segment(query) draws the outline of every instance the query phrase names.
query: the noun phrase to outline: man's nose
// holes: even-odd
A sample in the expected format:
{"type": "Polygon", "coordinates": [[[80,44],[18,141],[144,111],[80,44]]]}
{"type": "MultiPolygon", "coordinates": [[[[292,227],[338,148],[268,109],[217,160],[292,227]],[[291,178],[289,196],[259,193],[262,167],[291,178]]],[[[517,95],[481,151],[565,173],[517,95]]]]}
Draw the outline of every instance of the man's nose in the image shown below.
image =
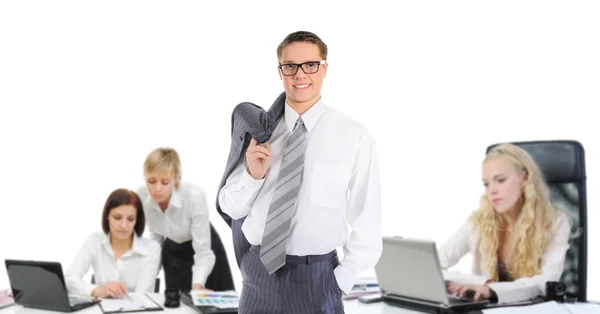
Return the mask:
{"type": "Polygon", "coordinates": [[[302,67],[298,67],[298,69],[296,73],[293,77],[295,79],[302,79],[302,78],[306,77],[307,74],[305,73],[303,68],[302,67]]]}

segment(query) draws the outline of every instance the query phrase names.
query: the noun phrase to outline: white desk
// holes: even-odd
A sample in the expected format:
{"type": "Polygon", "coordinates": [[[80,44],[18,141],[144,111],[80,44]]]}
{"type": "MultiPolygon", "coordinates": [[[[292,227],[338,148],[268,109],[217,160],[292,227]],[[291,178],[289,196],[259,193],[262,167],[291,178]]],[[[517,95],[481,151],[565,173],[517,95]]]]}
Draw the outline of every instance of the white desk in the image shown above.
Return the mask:
{"type": "MultiPolygon", "coordinates": [[[[356,300],[352,300],[348,301],[344,301],[345,313],[350,314],[362,314],[366,313],[373,314],[407,314],[422,313],[391,306],[387,305],[382,302],[378,302],[370,304],[361,303],[356,300]]],[[[52,311],[25,308],[19,305],[15,305],[0,310],[0,314],[37,314],[60,313],[52,311]]],[[[178,314],[199,314],[197,312],[186,305],[182,303],[180,307],[175,309],[164,308],[164,311],[151,313],[178,314]]],[[[103,314],[99,306],[94,306],[89,308],[75,312],[77,314],[103,314]]],[[[163,306],[164,300],[164,295],[156,293],[154,294],[149,294],[159,305],[163,306]]]]}
{"type": "MultiPolygon", "coordinates": [[[[382,302],[379,302],[368,304],[361,303],[356,300],[352,300],[350,301],[344,301],[345,311],[346,314],[363,314],[367,313],[372,314],[421,314],[423,313],[388,305],[382,302]]],[[[0,310],[0,314],[37,314],[60,313],[60,312],[25,308],[19,305],[15,305],[0,310]]],[[[195,310],[182,303],[180,307],[175,309],[164,308],[164,311],[151,313],[178,314],[199,314],[195,310]]],[[[99,306],[94,306],[89,308],[75,312],[77,314],[103,314],[99,306]]],[[[156,302],[162,306],[164,302],[164,294],[149,294],[156,302]]],[[[519,311],[519,307],[515,307],[515,313],[520,313],[523,311],[519,311]]],[[[580,313],[596,313],[594,308],[592,312],[586,311],[580,313]]]]}

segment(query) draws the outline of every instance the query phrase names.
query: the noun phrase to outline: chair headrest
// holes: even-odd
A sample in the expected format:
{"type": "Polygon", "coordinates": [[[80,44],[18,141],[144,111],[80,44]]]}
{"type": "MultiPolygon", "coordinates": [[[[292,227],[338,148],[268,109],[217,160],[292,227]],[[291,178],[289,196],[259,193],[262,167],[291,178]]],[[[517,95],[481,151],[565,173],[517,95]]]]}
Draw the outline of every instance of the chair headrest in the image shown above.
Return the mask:
{"type": "MultiPolygon", "coordinates": [[[[529,153],[538,165],[548,184],[557,183],[578,182],[586,180],[584,152],[583,146],[579,142],[571,140],[554,140],[552,141],[542,141],[514,142],[510,143],[520,147],[529,153]]],[[[489,146],[486,151],[487,153],[494,147],[502,143],[498,143],[489,146]]]]}

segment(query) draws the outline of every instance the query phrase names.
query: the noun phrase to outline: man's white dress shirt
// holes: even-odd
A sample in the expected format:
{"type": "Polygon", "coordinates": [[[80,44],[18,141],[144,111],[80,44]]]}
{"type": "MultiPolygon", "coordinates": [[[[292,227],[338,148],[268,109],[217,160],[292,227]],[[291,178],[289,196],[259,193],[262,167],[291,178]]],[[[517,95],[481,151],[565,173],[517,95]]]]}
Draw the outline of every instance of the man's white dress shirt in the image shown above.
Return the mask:
{"type": "MultiPolygon", "coordinates": [[[[300,256],[325,254],[343,246],[344,256],[340,264],[334,271],[338,285],[344,292],[350,292],[359,274],[375,265],[380,257],[382,248],[380,182],[377,154],[373,138],[364,126],[338,111],[326,106],[321,99],[301,116],[308,132],[308,145],[306,150],[302,185],[299,192],[296,211],[292,219],[286,254],[300,256]]],[[[248,173],[243,159],[227,180],[219,195],[220,207],[235,220],[247,216],[241,230],[252,245],[261,245],[266,218],[282,161],[282,152],[299,115],[286,103],[283,117],[278,123],[269,142],[272,148],[271,165],[265,178],[261,180],[255,180],[248,173]]]]}

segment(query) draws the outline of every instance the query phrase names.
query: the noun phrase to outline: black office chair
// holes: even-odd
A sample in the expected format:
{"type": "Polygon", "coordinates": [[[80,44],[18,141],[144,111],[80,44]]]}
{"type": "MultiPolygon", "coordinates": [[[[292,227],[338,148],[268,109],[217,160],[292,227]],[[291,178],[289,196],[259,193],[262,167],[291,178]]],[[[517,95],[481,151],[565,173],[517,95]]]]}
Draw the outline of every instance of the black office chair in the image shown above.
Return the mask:
{"type": "MultiPolygon", "coordinates": [[[[155,293],[159,293],[160,291],[160,278],[157,277],[155,281],[154,291],[155,293]]],[[[93,274],[91,278],[91,283],[94,284],[95,284],[95,278],[93,274]]]]}
{"type": "MultiPolygon", "coordinates": [[[[552,141],[540,141],[516,142],[510,143],[517,145],[527,151],[537,163],[549,187],[551,200],[554,207],[568,215],[572,223],[572,233],[571,245],[566,255],[564,271],[561,279],[567,286],[567,296],[576,297],[578,301],[583,302],[587,301],[587,220],[586,181],[584,148],[579,142],[570,140],[554,140],[552,141]]],[[[487,148],[486,153],[499,144],[492,144],[487,148]]]]}
{"type": "Polygon", "coordinates": [[[207,289],[210,289],[216,291],[220,291],[235,290],[233,279],[227,256],[226,251],[219,235],[211,222],[210,226],[211,238],[211,248],[215,256],[215,264],[212,271],[208,277],[205,285],[207,289]]]}

